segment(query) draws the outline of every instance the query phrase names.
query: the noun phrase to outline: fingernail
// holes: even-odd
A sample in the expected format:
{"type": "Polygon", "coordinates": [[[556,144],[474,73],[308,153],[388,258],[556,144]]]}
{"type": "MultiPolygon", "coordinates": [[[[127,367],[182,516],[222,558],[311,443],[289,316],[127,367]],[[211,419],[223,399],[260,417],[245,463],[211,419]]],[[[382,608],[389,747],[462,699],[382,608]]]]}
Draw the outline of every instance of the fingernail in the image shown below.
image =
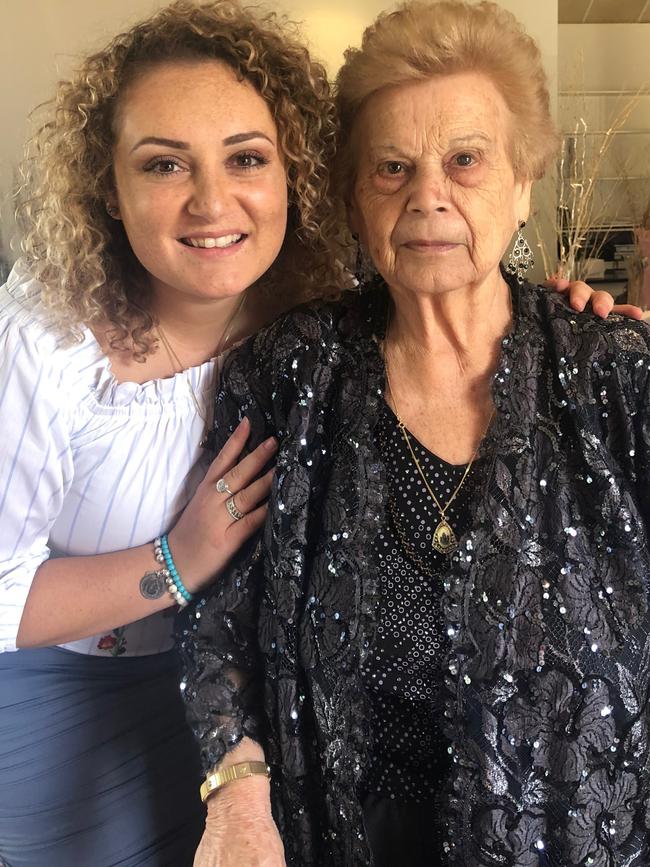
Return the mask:
{"type": "Polygon", "coordinates": [[[277,449],[278,442],[276,438],[272,436],[263,442],[262,447],[270,451],[277,449]]]}

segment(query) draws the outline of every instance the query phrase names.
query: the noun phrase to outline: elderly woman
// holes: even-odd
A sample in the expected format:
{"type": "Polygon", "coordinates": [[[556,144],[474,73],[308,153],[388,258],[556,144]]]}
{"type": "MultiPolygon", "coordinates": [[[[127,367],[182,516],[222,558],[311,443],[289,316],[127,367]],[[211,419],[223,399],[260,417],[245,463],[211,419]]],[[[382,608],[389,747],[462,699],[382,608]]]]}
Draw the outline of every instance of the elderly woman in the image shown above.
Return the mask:
{"type": "Polygon", "coordinates": [[[523,281],[529,250],[522,230],[529,214],[531,186],[552,159],[556,142],[538,48],[512,17],[496,4],[409,3],[367,29],[361,50],[349,52],[339,79],[341,193],[362,251],[378,272],[355,296],[293,312],[230,355],[217,405],[218,445],[243,415],[251,421],[254,444],[272,434],[279,436],[278,468],[262,543],[245,553],[180,627],[187,668],[184,695],[205,762],[208,823],[196,865],[328,865],[452,865],[456,867],[650,864],[648,697],[650,648],[647,602],[650,430],[648,415],[649,335],[645,324],[575,316],[559,298],[523,281]],[[516,234],[507,270],[499,264],[516,234]]]}

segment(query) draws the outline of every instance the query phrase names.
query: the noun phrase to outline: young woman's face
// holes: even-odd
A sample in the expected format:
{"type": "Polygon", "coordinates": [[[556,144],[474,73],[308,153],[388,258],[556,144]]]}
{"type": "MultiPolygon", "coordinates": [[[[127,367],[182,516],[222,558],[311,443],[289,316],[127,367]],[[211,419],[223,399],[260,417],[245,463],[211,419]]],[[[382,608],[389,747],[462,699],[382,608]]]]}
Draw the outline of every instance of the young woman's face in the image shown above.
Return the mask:
{"type": "Polygon", "coordinates": [[[235,296],[255,282],[271,265],[282,247],[287,223],[287,182],[276,126],[265,101],[248,82],[238,81],[233,71],[220,61],[173,63],[157,66],[140,76],[128,89],[118,110],[114,155],[115,203],[134,253],[149,274],[154,291],[174,291],[205,300],[235,296]]]}

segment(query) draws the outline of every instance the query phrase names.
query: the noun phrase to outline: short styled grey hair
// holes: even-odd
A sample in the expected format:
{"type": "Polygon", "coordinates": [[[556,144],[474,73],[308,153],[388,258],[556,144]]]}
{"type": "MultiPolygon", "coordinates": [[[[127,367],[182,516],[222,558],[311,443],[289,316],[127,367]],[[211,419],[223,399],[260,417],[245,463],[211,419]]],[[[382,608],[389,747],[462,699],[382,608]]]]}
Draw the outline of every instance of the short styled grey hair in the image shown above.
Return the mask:
{"type": "Polygon", "coordinates": [[[467,3],[460,0],[442,0],[438,2],[410,1],[399,6],[396,11],[383,13],[364,32],[361,48],[349,48],[337,78],[337,104],[340,124],[337,155],[337,185],[340,196],[348,201],[355,177],[356,164],[355,141],[355,120],[365,99],[382,88],[435,77],[465,72],[478,72],[487,75],[501,94],[514,118],[511,154],[513,169],[518,180],[542,178],[557,151],[559,139],[551,116],[547,80],[538,46],[513,15],[493,2],[467,3]]]}

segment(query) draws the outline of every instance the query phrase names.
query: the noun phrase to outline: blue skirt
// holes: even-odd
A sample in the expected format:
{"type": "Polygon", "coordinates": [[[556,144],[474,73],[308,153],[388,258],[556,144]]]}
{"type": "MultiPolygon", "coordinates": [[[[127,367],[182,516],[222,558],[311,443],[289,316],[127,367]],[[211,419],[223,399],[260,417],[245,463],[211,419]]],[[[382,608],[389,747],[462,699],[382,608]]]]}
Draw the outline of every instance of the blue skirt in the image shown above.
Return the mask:
{"type": "Polygon", "coordinates": [[[180,693],[178,660],[174,651],[152,656],[115,659],[82,655],[58,648],[44,648],[0,654],[0,863],[15,867],[190,867],[204,826],[204,812],[198,793],[201,777],[198,751],[186,722],[180,693]]]}

